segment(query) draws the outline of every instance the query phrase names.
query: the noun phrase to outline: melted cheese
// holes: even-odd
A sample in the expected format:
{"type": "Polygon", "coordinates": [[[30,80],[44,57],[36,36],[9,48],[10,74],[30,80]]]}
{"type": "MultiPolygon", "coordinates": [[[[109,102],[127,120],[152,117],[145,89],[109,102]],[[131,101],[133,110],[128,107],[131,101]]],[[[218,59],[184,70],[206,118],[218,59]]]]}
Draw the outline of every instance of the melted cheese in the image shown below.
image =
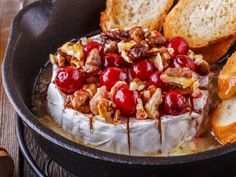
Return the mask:
{"type": "MultiPolygon", "coordinates": [[[[128,127],[126,121],[117,125],[106,123],[102,117],[98,116],[94,116],[92,120],[92,129],[91,126],[91,114],[83,114],[71,109],[64,107],[66,96],[58,90],[57,86],[52,82],[51,82],[48,88],[47,100],[48,98],[47,106],[50,116],[66,131],[75,136],[78,140],[83,142],[83,144],[105,151],[136,156],[149,156],[154,155],[160,152],[166,154],[188,139],[192,138],[197,132],[200,127],[203,120],[203,112],[200,114],[191,112],[176,116],[162,115],[160,123],[158,119],[137,120],[134,118],[130,118],[128,127]]],[[[208,91],[202,91],[203,95],[205,99],[198,99],[202,103],[197,105],[199,109],[200,104],[203,108],[207,103],[208,91]]],[[[54,80],[57,68],[54,64],[53,71],[52,81],[54,80]]]]}

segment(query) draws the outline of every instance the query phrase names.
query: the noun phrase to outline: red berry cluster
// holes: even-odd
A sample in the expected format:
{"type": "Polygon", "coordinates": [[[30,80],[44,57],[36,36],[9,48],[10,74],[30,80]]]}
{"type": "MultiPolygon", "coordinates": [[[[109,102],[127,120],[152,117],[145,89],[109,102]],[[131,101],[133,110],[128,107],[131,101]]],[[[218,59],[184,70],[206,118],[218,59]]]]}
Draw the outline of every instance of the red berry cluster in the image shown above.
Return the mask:
{"type": "MultiPolygon", "coordinates": [[[[163,98],[162,108],[164,109],[164,113],[171,115],[177,115],[183,112],[188,104],[187,98],[183,94],[178,91],[174,89],[168,89],[167,84],[162,81],[160,77],[163,71],[159,71],[153,64],[148,56],[134,61],[132,64],[128,63],[122,58],[121,54],[117,52],[104,53],[104,44],[93,41],[89,41],[84,47],[84,55],[85,59],[94,48],[97,48],[99,50],[99,54],[102,59],[101,72],[99,80],[99,86],[105,86],[109,92],[113,86],[119,81],[124,81],[128,83],[135,78],[137,78],[144,82],[149,86],[153,85],[163,90],[165,90],[163,98]]],[[[71,94],[82,87],[86,82],[86,74],[82,70],[72,66],[66,67],[58,70],[55,80],[55,82],[60,90],[66,94],[71,94]]],[[[172,47],[173,53],[170,53],[171,61],[169,64],[170,67],[175,68],[181,67],[182,68],[188,68],[194,71],[196,66],[191,58],[187,55],[189,51],[189,46],[187,41],[180,37],[176,37],[166,42],[165,46],[167,49],[172,47]]],[[[117,108],[121,110],[121,114],[131,116],[135,114],[136,110],[137,100],[140,96],[139,92],[135,90],[131,90],[127,84],[118,88],[115,92],[112,99],[117,108]]],[[[161,36],[160,32],[155,33],[159,36],[161,36]]]]}

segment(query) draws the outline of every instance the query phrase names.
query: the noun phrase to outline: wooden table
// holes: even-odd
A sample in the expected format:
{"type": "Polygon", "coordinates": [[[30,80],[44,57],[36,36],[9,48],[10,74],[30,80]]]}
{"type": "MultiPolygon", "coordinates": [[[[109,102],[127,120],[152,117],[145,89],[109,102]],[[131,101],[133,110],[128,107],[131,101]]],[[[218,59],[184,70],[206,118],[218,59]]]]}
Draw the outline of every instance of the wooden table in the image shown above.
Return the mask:
{"type": "MultiPolygon", "coordinates": [[[[15,128],[16,124],[16,120],[17,116],[14,110],[9,102],[2,85],[2,78],[0,78],[0,147],[6,148],[14,160],[15,166],[15,172],[14,177],[35,177],[35,176],[25,161],[20,153],[16,138],[15,128]]],[[[20,0],[0,0],[0,60],[2,64],[2,62],[6,46],[10,30],[11,21],[16,14],[19,10],[20,6],[20,0]]],[[[30,131],[26,129],[25,134],[28,146],[34,158],[41,167],[42,167],[47,157],[37,146],[35,142],[32,140],[30,131]]],[[[53,162],[50,166],[49,174],[53,177],[72,177],[74,176],[60,168],[57,164],[53,162]]],[[[27,4],[32,2],[36,0],[29,0],[24,3],[27,4]]]]}

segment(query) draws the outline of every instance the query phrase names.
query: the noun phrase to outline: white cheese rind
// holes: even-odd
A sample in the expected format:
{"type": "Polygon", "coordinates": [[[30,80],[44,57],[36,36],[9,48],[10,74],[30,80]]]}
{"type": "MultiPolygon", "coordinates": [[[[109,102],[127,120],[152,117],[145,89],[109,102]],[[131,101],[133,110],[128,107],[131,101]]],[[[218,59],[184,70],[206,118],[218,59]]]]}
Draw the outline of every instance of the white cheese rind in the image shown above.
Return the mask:
{"type": "MultiPolygon", "coordinates": [[[[91,124],[90,120],[91,114],[86,115],[72,109],[66,108],[64,106],[66,98],[65,94],[62,93],[53,82],[55,78],[58,69],[56,65],[53,65],[53,70],[52,81],[48,87],[47,104],[48,112],[53,119],[55,121],[66,131],[78,138],[84,144],[104,151],[137,156],[149,156],[156,155],[160,152],[166,154],[180,144],[196,135],[201,125],[204,118],[204,114],[208,111],[205,110],[200,114],[194,112],[190,112],[176,116],[162,115],[160,123],[157,119],[137,120],[134,118],[130,118],[129,123],[129,129],[130,145],[128,142],[128,131],[126,122],[116,125],[106,123],[102,117],[96,115],[93,119],[93,128],[91,131],[91,124]]],[[[201,90],[203,96],[199,98],[196,105],[197,109],[203,109],[208,101],[208,91],[201,90]]],[[[94,36],[93,39],[99,40],[99,36],[94,36]]]]}

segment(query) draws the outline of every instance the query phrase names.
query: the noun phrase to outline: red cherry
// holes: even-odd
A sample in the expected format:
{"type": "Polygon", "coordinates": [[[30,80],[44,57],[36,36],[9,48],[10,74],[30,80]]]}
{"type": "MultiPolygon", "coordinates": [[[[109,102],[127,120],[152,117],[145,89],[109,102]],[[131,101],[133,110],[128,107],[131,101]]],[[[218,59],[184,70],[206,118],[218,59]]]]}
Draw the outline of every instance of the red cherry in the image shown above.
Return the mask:
{"type": "Polygon", "coordinates": [[[165,87],[165,82],[164,84],[160,78],[161,72],[157,71],[153,73],[152,73],[149,78],[148,82],[149,86],[151,85],[155,85],[156,87],[161,88],[161,89],[165,87]]]}
{"type": "Polygon", "coordinates": [[[104,56],[103,65],[105,67],[109,67],[113,66],[120,67],[124,65],[124,61],[122,57],[119,55],[113,53],[109,53],[104,56]]]}
{"type": "Polygon", "coordinates": [[[174,50],[174,55],[182,54],[185,55],[188,53],[189,47],[188,43],[187,42],[184,38],[180,37],[175,37],[171,39],[167,45],[168,48],[173,48],[174,50]]]}
{"type": "Polygon", "coordinates": [[[99,49],[99,52],[100,56],[103,56],[103,48],[102,44],[99,43],[95,41],[90,41],[87,43],[88,44],[84,46],[84,51],[85,59],[91,51],[95,48],[99,49]]]}
{"type": "Polygon", "coordinates": [[[185,67],[190,69],[191,70],[195,70],[195,65],[193,60],[189,57],[185,55],[178,55],[174,57],[172,63],[172,67],[176,68],[180,67],[183,68],[185,67]]]}
{"type": "Polygon", "coordinates": [[[139,61],[138,62],[133,64],[131,68],[131,74],[134,79],[136,77],[143,81],[147,80],[150,75],[153,71],[153,65],[146,59],[139,61]]]}
{"type": "Polygon", "coordinates": [[[109,91],[113,86],[114,86],[117,81],[126,81],[128,77],[126,73],[119,68],[115,67],[108,67],[110,68],[106,68],[103,72],[100,77],[100,83],[101,85],[105,85],[109,91]]]}
{"type": "Polygon", "coordinates": [[[128,116],[131,116],[135,114],[136,110],[137,101],[138,95],[138,93],[139,92],[130,90],[128,86],[127,85],[120,87],[115,93],[113,97],[113,101],[114,103],[121,112],[121,114],[128,116]]]}
{"type": "Polygon", "coordinates": [[[84,80],[84,76],[83,72],[78,69],[78,68],[72,66],[68,66],[70,67],[63,68],[58,71],[55,80],[55,82],[59,89],[66,94],[71,94],[80,88],[83,84],[84,80]]]}
{"type": "Polygon", "coordinates": [[[171,91],[167,92],[163,99],[163,105],[165,113],[171,115],[177,115],[182,113],[187,109],[185,109],[187,106],[187,99],[182,94],[177,91],[171,91]]]}

